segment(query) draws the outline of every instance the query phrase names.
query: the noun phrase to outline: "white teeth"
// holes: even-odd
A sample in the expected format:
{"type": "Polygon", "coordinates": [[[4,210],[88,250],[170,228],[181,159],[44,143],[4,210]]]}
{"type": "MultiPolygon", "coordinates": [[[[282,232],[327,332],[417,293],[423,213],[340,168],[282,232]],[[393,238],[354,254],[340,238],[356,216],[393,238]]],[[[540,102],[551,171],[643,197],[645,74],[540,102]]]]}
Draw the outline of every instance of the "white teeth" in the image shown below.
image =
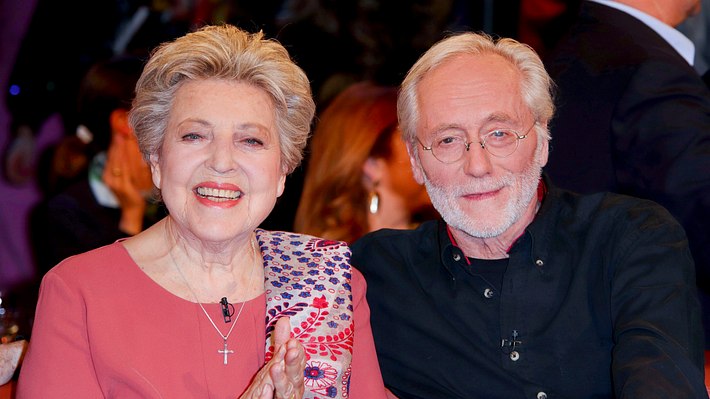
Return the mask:
{"type": "Polygon", "coordinates": [[[231,200],[235,200],[241,197],[243,193],[239,191],[220,189],[204,187],[198,187],[195,192],[202,197],[208,198],[213,201],[218,202],[228,201],[231,200]]]}

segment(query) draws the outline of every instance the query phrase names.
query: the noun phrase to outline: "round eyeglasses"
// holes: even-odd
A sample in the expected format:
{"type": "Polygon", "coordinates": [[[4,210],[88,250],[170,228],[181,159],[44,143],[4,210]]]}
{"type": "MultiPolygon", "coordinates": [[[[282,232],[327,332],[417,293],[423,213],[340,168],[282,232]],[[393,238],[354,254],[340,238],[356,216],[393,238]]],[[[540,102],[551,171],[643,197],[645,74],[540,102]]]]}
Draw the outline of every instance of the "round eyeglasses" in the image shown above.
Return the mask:
{"type": "Polygon", "coordinates": [[[461,135],[442,135],[435,140],[429,147],[425,146],[417,136],[417,140],[424,150],[431,151],[432,155],[438,160],[443,163],[453,163],[459,161],[463,156],[465,152],[469,151],[471,144],[477,143],[490,154],[499,158],[504,158],[509,156],[515,152],[518,147],[520,140],[524,139],[528,136],[530,131],[537,123],[536,121],[523,135],[514,130],[508,129],[497,129],[489,132],[481,136],[480,141],[471,141],[467,142],[465,136],[461,135]]]}

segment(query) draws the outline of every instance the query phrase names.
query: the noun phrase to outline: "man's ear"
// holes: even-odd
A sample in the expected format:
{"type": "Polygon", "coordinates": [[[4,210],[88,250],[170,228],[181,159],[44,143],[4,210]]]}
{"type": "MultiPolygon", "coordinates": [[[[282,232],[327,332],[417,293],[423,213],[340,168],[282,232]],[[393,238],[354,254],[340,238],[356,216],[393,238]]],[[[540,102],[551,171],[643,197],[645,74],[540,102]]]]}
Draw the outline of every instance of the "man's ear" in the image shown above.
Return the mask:
{"type": "MultiPolygon", "coordinates": [[[[543,140],[541,152],[540,157],[540,166],[542,167],[546,165],[548,161],[549,153],[549,140],[543,137],[537,136],[539,140],[543,140]]],[[[545,123],[540,123],[541,127],[547,131],[548,126],[547,122],[543,122],[545,123]]]]}
{"type": "Polygon", "coordinates": [[[119,108],[112,111],[110,115],[110,123],[112,131],[121,134],[125,138],[129,138],[132,134],[132,130],[128,121],[128,110],[119,108]]]}
{"type": "Polygon", "coordinates": [[[375,157],[368,157],[364,164],[362,168],[363,172],[363,182],[364,186],[368,189],[374,189],[375,185],[379,183],[383,178],[386,172],[386,163],[383,158],[375,157]]]}
{"type": "Polygon", "coordinates": [[[406,146],[409,157],[410,163],[415,181],[422,186],[424,183],[424,173],[421,167],[421,163],[416,154],[417,149],[411,141],[407,141],[406,146]]]}

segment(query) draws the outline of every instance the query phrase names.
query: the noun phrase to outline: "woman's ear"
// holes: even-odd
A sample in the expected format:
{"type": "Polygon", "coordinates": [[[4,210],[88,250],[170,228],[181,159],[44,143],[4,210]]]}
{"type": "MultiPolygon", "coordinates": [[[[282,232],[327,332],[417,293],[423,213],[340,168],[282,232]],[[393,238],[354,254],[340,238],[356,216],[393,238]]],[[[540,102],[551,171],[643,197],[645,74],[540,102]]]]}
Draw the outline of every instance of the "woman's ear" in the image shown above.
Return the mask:
{"type": "Polygon", "coordinates": [[[368,157],[363,166],[363,183],[366,188],[371,190],[385,177],[387,164],[383,158],[375,157],[368,157]]]}
{"type": "Polygon", "coordinates": [[[285,189],[285,183],[287,175],[287,173],[283,172],[279,178],[277,189],[277,197],[281,197],[285,189]]]}
{"type": "Polygon", "coordinates": [[[158,154],[154,153],[149,156],[149,162],[151,173],[153,183],[156,188],[160,189],[161,187],[160,182],[161,184],[161,174],[158,154]]]}

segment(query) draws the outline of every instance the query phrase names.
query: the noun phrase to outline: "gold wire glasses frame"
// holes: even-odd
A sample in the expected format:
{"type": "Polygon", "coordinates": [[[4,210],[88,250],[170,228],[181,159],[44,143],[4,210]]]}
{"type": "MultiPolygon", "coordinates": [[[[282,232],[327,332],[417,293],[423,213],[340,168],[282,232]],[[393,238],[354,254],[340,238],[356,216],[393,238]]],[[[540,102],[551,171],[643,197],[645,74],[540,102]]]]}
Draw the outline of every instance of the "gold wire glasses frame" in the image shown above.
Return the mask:
{"type": "Polygon", "coordinates": [[[517,150],[520,140],[524,139],[528,136],[530,131],[538,122],[534,122],[522,135],[517,131],[509,129],[497,129],[482,135],[479,141],[474,141],[466,142],[464,136],[450,135],[444,135],[436,139],[436,141],[429,146],[425,146],[418,137],[416,139],[425,151],[430,151],[435,158],[441,162],[449,164],[456,162],[462,158],[465,152],[469,151],[471,144],[477,143],[490,154],[498,158],[504,158],[510,156],[517,150]]]}

